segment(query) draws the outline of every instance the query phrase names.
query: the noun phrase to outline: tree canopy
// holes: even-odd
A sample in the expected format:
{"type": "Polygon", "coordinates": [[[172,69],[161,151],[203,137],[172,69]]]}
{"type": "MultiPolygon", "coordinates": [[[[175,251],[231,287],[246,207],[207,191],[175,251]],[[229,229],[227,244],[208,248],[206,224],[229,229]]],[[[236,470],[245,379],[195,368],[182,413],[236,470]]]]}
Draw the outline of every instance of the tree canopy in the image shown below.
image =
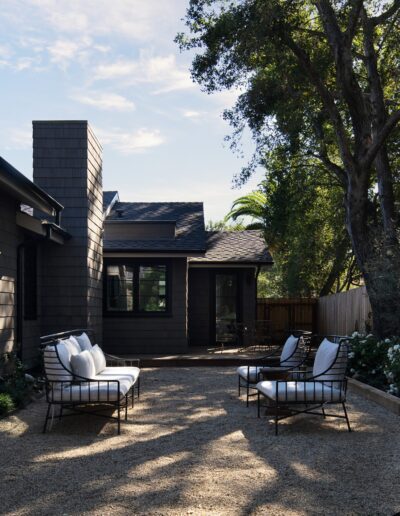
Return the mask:
{"type": "Polygon", "coordinates": [[[224,113],[234,129],[230,143],[235,148],[245,127],[250,127],[256,146],[256,153],[237,178],[238,183],[246,181],[256,165],[265,165],[275,149],[283,149],[291,158],[299,157],[312,168],[316,161],[323,166],[330,179],[328,189],[333,198],[339,190],[343,199],[345,224],[357,262],[365,281],[373,310],[374,328],[380,336],[400,333],[400,306],[398,299],[400,280],[399,211],[396,203],[399,187],[399,146],[400,92],[398,88],[400,37],[400,0],[324,0],[316,1],[294,0],[190,0],[186,19],[188,34],[180,34],[177,39],[182,49],[197,49],[192,68],[193,78],[209,93],[223,89],[240,88],[242,92],[233,108],[224,113]]]}

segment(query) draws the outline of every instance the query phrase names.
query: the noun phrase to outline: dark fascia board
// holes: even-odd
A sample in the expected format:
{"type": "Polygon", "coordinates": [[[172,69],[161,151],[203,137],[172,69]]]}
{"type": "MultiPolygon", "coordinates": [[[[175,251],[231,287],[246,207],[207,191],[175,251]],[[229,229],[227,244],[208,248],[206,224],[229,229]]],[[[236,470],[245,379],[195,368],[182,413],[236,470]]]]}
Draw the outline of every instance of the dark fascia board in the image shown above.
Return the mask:
{"type": "Polygon", "coordinates": [[[225,266],[270,266],[274,265],[274,261],[216,261],[218,260],[212,261],[203,261],[189,260],[189,267],[203,267],[201,266],[207,267],[220,266],[218,265],[225,266]]]}
{"type": "Polygon", "coordinates": [[[176,224],[177,220],[149,220],[125,219],[121,218],[121,219],[116,218],[118,219],[114,219],[106,220],[105,223],[108,224],[123,224],[125,223],[141,225],[141,224],[150,225],[155,224],[159,225],[170,224],[176,224]]]}
{"type": "Polygon", "coordinates": [[[203,256],[205,252],[205,249],[198,249],[194,250],[186,249],[146,249],[126,248],[120,249],[112,248],[108,248],[104,247],[104,252],[111,253],[139,253],[143,255],[150,254],[160,254],[164,253],[178,254],[190,256],[203,256]]]}
{"type": "Polygon", "coordinates": [[[63,206],[57,201],[36,185],[0,156],[0,187],[17,199],[49,215],[52,215],[63,210],[63,206]]]}

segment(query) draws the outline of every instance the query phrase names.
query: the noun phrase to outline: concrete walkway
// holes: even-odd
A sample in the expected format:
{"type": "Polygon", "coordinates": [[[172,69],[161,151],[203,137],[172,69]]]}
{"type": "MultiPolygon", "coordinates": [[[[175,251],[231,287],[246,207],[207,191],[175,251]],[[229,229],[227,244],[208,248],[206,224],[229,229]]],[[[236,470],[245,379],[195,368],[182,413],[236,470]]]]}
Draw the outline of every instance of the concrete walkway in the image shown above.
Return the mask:
{"type": "Polygon", "coordinates": [[[399,418],[376,405],[354,395],[349,399],[349,411],[354,433],[348,433],[343,421],[307,416],[282,421],[279,437],[274,437],[272,425],[266,418],[257,419],[254,405],[246,410],[244,400],[237,400],[235,372],[228,368],[161,368],[143,371],[143,397],[127,423],[122,425],[122,435],[117,437],[114,424],[86,416],[72,417],[55,424],[52,431],[45,435],[40,434],[45,408],[43,401],[36,403],[0,423],[0,513],[10,515],[129,515],[133,514],[178,515],[188,514],[271,515],[393,515],[400,510],[400,445],[399,418]]]}

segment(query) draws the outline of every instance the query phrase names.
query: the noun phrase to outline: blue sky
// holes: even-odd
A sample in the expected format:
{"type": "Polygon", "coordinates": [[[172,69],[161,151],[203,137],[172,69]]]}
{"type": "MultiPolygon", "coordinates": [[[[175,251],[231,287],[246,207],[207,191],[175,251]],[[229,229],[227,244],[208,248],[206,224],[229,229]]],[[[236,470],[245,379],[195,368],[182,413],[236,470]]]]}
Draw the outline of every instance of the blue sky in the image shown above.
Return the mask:
{"type": "Polygon", "coordinates": [[[232,105],[236,97],[235,92],[224,92],[209,96],[192,83],[189,72],[191,55],[180,53],[173,39],[184,27],[182,20],[188,1],[182,0],[1,0],[0,67],[1,86],[0,107],[0,154],[30,178],[32,174],[31,120],[88,119],[104,148],[104,189],[118,189],[122,201],[205,201],[206,219],[218,220],[224,216],[235,198],[255,188],[261,179],[261,171],[240,190],[232,190],[232,178],[251,155],[253,145],[248,140],[244,145],[245,159],[235,156],[224,142],[224,136],[231,131],[221,116],[223,109],[232,105]]]}

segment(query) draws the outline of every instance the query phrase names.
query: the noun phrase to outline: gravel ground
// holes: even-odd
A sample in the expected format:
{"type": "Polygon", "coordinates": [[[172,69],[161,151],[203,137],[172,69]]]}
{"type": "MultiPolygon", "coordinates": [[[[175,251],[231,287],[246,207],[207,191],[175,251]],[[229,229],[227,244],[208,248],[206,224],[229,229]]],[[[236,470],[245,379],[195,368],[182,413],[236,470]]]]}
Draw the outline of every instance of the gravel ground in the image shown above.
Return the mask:
{"type": "Polygon", "coordinates": [[[257,419],[254,403],[248,410],[243,400],[237,400],[235,372],[228,368],[164,368],[143,371],[141,403],[129,415],[129,422],[122,425],[122,434],[117,437],[114,424],[94,417],[74,416],[55,423],[51,433],[40,434],[46,405],[41,400],[0,423],[0,513],[13,515],[140,514],[170,515],[183,514],[341,515],[350,514],[391,516],[400,510],[400,418],[363,399],[351,394],[348,406],[354,433],[348,433],[343,420],[305,416],[289,419],[281,423],[279,436],[275,437],[267,418],[257,419]]]}

